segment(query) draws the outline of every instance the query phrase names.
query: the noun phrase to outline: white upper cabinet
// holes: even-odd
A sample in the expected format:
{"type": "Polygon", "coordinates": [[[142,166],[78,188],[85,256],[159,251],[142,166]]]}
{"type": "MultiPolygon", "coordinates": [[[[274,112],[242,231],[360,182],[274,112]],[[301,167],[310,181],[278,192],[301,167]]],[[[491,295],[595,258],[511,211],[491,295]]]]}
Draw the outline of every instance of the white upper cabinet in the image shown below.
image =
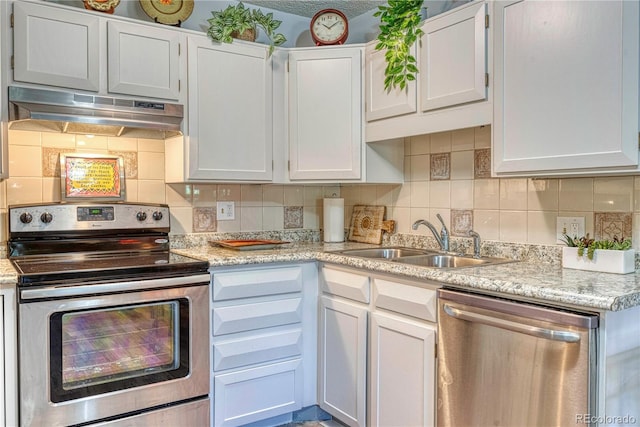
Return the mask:
{"type": "Polygon", "coordinates": [[[340,47],[338,48],[316,48],[312,50],[290,51],[289,56],[289,179],[294,180],[356,180],[361,178],[362,121],[362,48],[340,47]]]}
{"type": "Polygon", "coordinates": [[[493,168],[495,175],[568,175],[634,172],[638,163],[638,127],[639,7],[637,1],[548,1],[495,2],[495,71],[493,141],[493,168]]]}
{"type": "MultiPolygon", "coordinates": [[[[404,89],[396,88],[385,89],[384,84],[385,76],[384,72],[386,67],[385,50],[375,50],[377,42],[373,42],[366,45],[365,61],[365,92],[366,120],[371,121],[417,112],[417,96],[416,81],[409,81],[404,89]]],[[[411,47],[412,55],[416,56],[416,45],[411,47]]]]}
{"type": "Polygon", "coordinates": [[[98,16],[54,7],[49,7],[31,3],[14,2],[14,81],[77,89],[98,92],[100,85],[100,70],[101,66],[100,47],[100,20],[98,16]]]}
{"type": "MultiPolygon", "coordinates": [[[[188,41],[188,138],[188,166],[186,180],[270,181],[272,176],[272,60],[267,57],[267,46],[238,42],[230,44],[216,44],[205,36],[189,36],[188,41]]],[[[172,159],[173,167],[176,159],[172,159]]]]}
{"type": "Polygon", "coordinates": [[[487,91],[485,81],[487,69],[485,24],[487,15],[485,3],[477,3],[441,18],[428,21],[422,27],[424,34],[422,38],[420,59],[421,81],[421,110],[425,111],[457,105],[486,99],[487,91]]]}
{"type": "Polygon", "coordinates": [[[14,2],[14,69],[13,78],[14,82],[51,86],[107,94],[118,94],[183,102],[180,89],[180,76],[183,71],[185,61],[180,58],[180,42],[184,34],[177,29],[162,27],[156,24],[137,24],[106,17],[102,14],[70,10],[61,6],[24,2],[14,2]]]}
{"type": "Polygon", "coordinates": [[[118,93],[176,100],[180,99],[180,76],[179,61],[181,33],[175,31],[115,21],[107,21],[108,47],[108,89],[110,93],[118,93]]]}
{"type": "Polygon", "coordinates": [[[404,93],[396,89],[389,92],[383,91],[384,79],[384,56],[379,53],[368,57],[367,65],[367,121],[364,138],[369,142],[452,130],[490,124],[492,120],[491,73],[491,41],[490,11],[486,2],[473,1],[426,20],[422,27],[424,34],[416,45],[419,71],[415,85],[411,83],[404,93]],[[413,103],[417,97],[417,108],[413,103]]]}

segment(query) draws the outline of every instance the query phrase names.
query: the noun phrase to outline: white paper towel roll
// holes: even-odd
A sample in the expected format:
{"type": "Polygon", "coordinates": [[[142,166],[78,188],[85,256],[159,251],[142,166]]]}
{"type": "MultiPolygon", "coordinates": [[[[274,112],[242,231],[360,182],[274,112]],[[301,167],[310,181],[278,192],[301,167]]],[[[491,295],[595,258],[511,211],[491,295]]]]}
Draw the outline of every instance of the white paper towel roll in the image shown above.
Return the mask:
{"type": "Polygon", "coordinates": [[[323,198],[323,218],[324,242],[344,242],[344,198],[323,198]]]}

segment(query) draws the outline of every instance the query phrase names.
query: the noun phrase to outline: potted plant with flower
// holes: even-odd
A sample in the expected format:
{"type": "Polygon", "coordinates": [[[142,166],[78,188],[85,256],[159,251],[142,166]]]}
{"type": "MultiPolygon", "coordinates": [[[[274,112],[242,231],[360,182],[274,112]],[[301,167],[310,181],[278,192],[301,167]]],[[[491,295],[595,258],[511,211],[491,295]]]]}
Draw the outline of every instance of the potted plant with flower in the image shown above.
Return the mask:
{"type": "Polygon", "coordinates": [[[252,41],[256,41],[257,35],[258,27],[262,29],[269,41],[269,47],[268,56],[272,54],[275,47],[283,44],[286,40],[285,35],[275,32],[282,22],[274,19],[272,13],[265,14],[259,9],[250,9],[245,7],[241,1],[235,5],[230,5],[225,9],[221,11],[212,11],[212,17],[208,19],[209,27],[206,34],[214,41],[224,43],[232,43],[234,38],[252,41]]]}
{"type": "Polygon", "coordinates": [[[563,247],[562,260],[562,264],[564,268],[578,269],[592,271],[615,273],[624,274],[635,272],[635,251],[632,247],[631,240],[614,236],[613,240],[597,240],[590,238],[588,234],[580,238],[576,236],[572,238],[564,232],[563,241],[567,246],[563,247]]]}

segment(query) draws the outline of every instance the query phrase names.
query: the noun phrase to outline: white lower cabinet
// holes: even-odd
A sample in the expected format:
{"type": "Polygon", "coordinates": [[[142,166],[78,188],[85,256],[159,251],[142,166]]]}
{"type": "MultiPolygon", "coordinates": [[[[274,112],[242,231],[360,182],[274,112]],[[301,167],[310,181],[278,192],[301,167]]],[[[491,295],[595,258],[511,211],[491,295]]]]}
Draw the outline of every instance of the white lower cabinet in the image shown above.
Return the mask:
{"type": "Polygon", "coordinates": [[[396,426],[433,426],[435,422],[435,358],[436,330],[435,325],[419,322],[403,316],[396,316],[380,312],[373,312],[370,317],[369,382],[370,399],[369,426],[383,427],[396,426]]]}
{"type": "Polygon", "coordinates": [[[408,281],[331,265],[322,265],[320,279],[322,294],[319,305],[319,337],[318,394],[320,407],[348,426],[407,426],[433,426],[435,422],[436,320],[436,290],[439,286],[435,283],[408,281]]]}
{"type": "Polygon", "coordinates": [[[368,311],[367,306],[325,295],[320,298],[320,325],[319,329],[320,339],[320,356],[318,373],[319,377],[319,406],[345,424],[352,427],[364,427],[366,423],[366,349],[367,319],[368,311]]]}
{"type": "Polygon", "coordinates": [[[0,289],[0,427],[13,427],[18,425],[18,402],[17,397],[18,393],[17,374],[17,333],[16,292],[12,284],[3,289],[0,289]]]}
{"type": "Polygon", "coordinates": [[[317,273],[314,263],[298,264],[218,268],[212,269],[211,379],[213,399],[212,418],[214,427],[238,426],[283,415],[314,403],[316,399],[315,391],[316,315],[313,310],[315,306],[317,273]]]}

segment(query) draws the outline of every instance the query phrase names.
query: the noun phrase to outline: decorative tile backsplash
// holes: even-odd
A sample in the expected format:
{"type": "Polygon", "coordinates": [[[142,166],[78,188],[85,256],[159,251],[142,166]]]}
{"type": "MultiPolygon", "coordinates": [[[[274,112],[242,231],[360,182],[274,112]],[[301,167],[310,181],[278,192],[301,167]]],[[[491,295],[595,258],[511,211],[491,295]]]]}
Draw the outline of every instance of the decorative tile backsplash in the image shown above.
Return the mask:
{"type": "MultiPolygon", "coordinates": [[[[633,235],[634,247],[640,248],[640,176],[536,179],[491,177],[491,130],[490,125],[405,139],[405,183],[401,185],[330,184],[326,185],[228,184],[164,184],[164,141],[101,137],[20,131],[9,131],[10,178],[0,183],[0,216],[5,222],[7,205],[60,201],[59,154],[76,152],[123,155],[125,163],[127,202],[169,203],[172,215],[171,221],[173,234],[290,231],[318,230],[322,228],[322,198],[334,195],[345,199],[345,226],[350,225],[352,207],[357,204],[387,206],[386,218],[396,220],[396,232],[407,235],[430,236],[428,228],[410,229],[416,219],[426,219],[437,225],[436,214],[442,214],[453,236],[465,237],[470,227],[478,232],[483,240],[550,245],[556,245],[556,217],[561,216],[585,217],[586,231],[597,239],[621,234],[625,237],[633,235]],[[216,201],[235,201],[236,215],[232,221],[216,221],[216,201]]],[[[0,241],[6,241],[4,225],[0,230],[0,241]]]]}
{"type": "Polygon", "coordinates": [[[290,229],[303,228],[303,206],[284,206],[284,229],[290,229]]]}
{"type": "Polygon", "coordinates": [[[597,240],[609,240],[631,238],[632,234],[632,213],[602,212],[594,212],[595,224],[595,233],[594,238],[597,240]]]}
{"type": "Polygon", "coordinates": [[[451,171],[451,153],[440,153],[431,155],[430,174],[430,180],[449,180],[451,171]]]}
{"type": "Polygon", "coordinates": [[[468,237],[469,231],[473,229],[473,210],[463,210],[451,209],[451,235],[461,237],[468,237]]]}

